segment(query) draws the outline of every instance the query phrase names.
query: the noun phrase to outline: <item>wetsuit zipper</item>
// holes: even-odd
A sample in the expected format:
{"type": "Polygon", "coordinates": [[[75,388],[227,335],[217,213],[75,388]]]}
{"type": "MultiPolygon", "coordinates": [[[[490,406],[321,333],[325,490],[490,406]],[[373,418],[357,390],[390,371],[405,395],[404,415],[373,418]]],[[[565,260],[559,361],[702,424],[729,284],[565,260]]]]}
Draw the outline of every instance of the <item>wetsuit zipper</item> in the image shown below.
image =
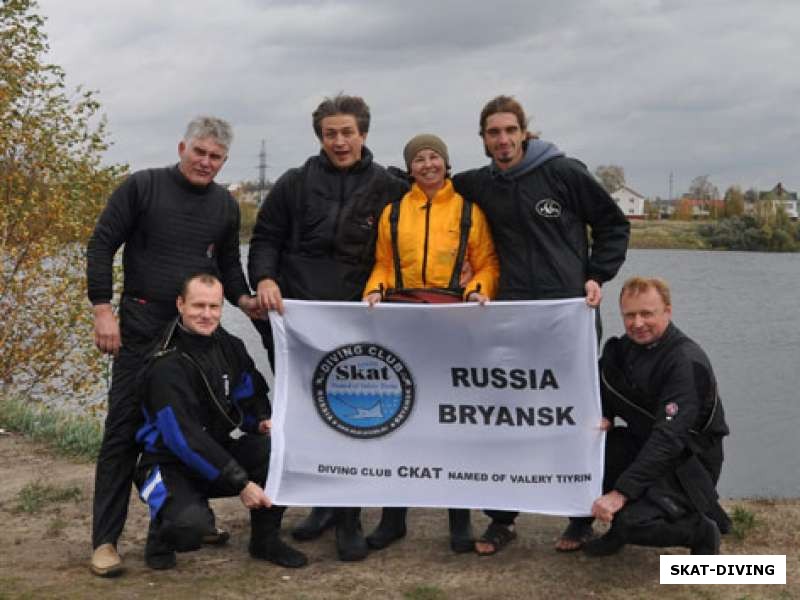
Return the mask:
{"type": "Polygon", "coordinates": [[[335,254],[336,250],[336,244],[339,228],[340,230],[340,224],[344,199],[345,178],[347,174],[346,170],[339,173],[339,182],[338,205],[337,212],[334,224],[334,230],[332,240],[333,247],[332,250],[335,254]]]}

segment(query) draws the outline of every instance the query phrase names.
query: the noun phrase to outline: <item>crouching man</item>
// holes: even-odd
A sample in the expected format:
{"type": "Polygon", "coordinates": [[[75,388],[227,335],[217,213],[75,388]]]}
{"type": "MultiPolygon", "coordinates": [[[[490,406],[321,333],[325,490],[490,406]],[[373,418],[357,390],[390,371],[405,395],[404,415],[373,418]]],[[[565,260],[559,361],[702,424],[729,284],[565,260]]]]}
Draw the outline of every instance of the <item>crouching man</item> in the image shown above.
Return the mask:
{"type": "Polygon", "coordinates": [[[219,326],[223,302],[223,286],[212,274],[199,274],[187,279],[176,302],[179,316],[167,329],[159,346],[141,373],[138,387],[146,423],[136,435],[144,447],[137,469],[136,478],[141,498],[148,504],[151,518],[145,551],[145,563],[153,569],[169,569],[176,565],[175,552],[197,550],[215,529],[213,516],[208,503],[208,498],[238,495],[244,506],[250,510],[251,534],[249,549],[251,556],[286,567],[303,567],[307,562],[305,555],[284,543],[279,536],[284,507],[272,506],[264,491],[270,449],[269,426],[270,409],[265,380],[256,369],[242,342],[219,326]]]}
{"type": "Polygon", "coordinates": [[[730,522],[717,501],[716,487],[723,460],[722,438],[729,433],[711,365],[704,351],[672,323],[670,290],[664,280],[635,277],[625,281],[620,296],[620,304],[626,335],[607,341],[600,360],[604,426],[608,430],[603,495],[593,502],[592,515],[612,525],[607,534],[586,544],[583,551],[592,556],[610,555],[629,543],[650,546],[682,546],[690,548],[692,554],[719,554],[720,532],[729,530],[730,522]],[[612,427],[615,417],[620,417],[627,425],[623,427],[612,427]]]}

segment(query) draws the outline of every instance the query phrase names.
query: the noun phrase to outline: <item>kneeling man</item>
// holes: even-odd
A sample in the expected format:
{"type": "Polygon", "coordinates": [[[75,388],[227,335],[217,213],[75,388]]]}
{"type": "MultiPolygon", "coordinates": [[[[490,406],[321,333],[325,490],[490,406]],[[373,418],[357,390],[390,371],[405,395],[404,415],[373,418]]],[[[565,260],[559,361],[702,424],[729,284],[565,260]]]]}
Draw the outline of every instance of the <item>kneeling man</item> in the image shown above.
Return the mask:
{"type": "Polygon", "coordinates": [[[142,499],[149,505],[151,521],[145,551],[146,564],[155,569],[169,569],[176,565],[175,552],[196,550],[215,529],[213,515],[208,504],[208,498],[239,495],[243,505],[250,510],[251,526],[250,555],[286,567],[300,567],[308,563],[305,555],[285,544],[278,536],[284,507],[272,506],[263,489],[268,469],[270,412],[266,381],[256,369],[242,342],[219,326],[223,302],[223,286],[213,274],[199,274],[186,280],[177,300],[178,319],[169,326],[158,348],[141,373],[138,387],[146,422],[136,436],[144,448],[137,468],[136,479],[142,499]]]}
{"type": "Polygon", "coordinates": [[[729,433],[711,365],[704,351],[671,322],[670,290],[664,280],[634,277],[624,283],[620,296],[620,304],[626,336],[610,339],[605,345],[600,363],[604,426],[608,431],[603,495],[593,502],[592,515],[611,524],[609,533],[584,545],[585,553],[595,556],[612,554],[628,543],[651,546],[686,546],[695,554],[719,554],[720,530],[727,531],[731,523],[717,501],[716,485],[723,461],[722,438],[729,433]],[[625,421],[626,427],[613,427],[615,416],[625,421]]]}

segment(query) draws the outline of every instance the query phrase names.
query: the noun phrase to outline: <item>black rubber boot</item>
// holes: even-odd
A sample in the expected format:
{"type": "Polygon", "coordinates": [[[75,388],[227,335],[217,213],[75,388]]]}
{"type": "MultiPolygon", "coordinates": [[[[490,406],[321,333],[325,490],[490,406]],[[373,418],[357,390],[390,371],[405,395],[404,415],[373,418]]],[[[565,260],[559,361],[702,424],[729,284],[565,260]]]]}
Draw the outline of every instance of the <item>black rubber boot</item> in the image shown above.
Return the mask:
{"type": "Polygon", "coordinates": [[[251,518],[251,537],[249,545],[249,552],[252,557],[270,562],[288,568],[297,568],[305,566],[308,562],[306,555],[290,546],[281,540],[279,535],[282,516],[284,511],[283,507],[273,507],[275,508],[253,510],[250,512],[251,518]]]}
{"type": "Polygon", "coordinates": [[[720,551],[721,533],[716,522],[705,515],[700,515],[700,525],[695,530],[694,538],[690,546],[690,551],[692,555],[718,555],[720,551]]]}
{"type": "Polygon", "coordinates": [[[148,532],[144,554],[145,562],[148,567],[155,570],[167,570],[175,567],[177,563],[175,551],[167,544],[161,540],[158,534],[158,530],[151,521],[148,532]]]}
{"type": "Polygon", "coordinates": [[[366,541],[369,547],[373,549],[383,549],[406,535],[406,520],[407,508],[389,507],[385,507],[382,511],[381,519],[377,527],[371,534],[366,537],[366,541]]]}
{"type": "Polygon", "coordinates": [[[368,555],[368,547],[363,534],[360,518],[360,508],[336,508],[334,510],[336,517],[336,542],[337,552],[340,560],[345,561],[356,561],[363,560],[368,555]]]}
{"type": "Polygon", "coordinates": [[[600,557],[613,555],[621,550],[625,546],[625,541],[612,527],[607,533],[598,538],[591,539],[585,542],[582,547],[583,552],[588,556],[593,557],[600,557]]]}
{"type": "Polygon", "coordinates": [[[474,538],[471,526],[470,513],[470,509],[448,509],[448,514],[450,537],[450,546],[452,551],[456,553],[465,553],[474,551],[474,538]]]}
{"type": "Polygon", "coordinates": [[[292,530],[291,534],[293,538],[299,541],[309,541],[320,537],[327,529],[332,528],[335,524],[334,508],[322,507],[314,507],[306,518],[297,526],[292,530]]]}

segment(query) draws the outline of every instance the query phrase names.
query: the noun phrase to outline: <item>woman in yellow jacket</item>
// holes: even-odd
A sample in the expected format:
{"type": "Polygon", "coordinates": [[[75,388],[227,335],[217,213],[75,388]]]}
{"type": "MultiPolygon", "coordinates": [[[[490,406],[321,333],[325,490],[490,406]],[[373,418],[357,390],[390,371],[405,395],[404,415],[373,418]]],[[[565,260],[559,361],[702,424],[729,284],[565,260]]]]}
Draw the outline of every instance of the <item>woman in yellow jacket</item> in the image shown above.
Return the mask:
{"type": "Polygon", "coordinates": [[[483,302],[495,296],[499,274],[499,267],[487,221],[482,211],[474,204],[463,199],[454,189],[451,181],[447,176],[449,168],[447,147],[441,139],[432,134],[421,134],[411,139],[403,151],[408,170],[414,182],[410,191],[397,203],[391,203],[383,211],[379,225],[374,268],[365,288],[365,298],[371,305],[381,301],[391,290],[429,288],[461,292],[462,300],[483,302]],[[463,260],[469,263],[471,276],[462,289],[459,284],[463,260]],[[391,235],[394,228],[397,234],[391,235]]]}
{"type": "MultiPolygon", "coordinates": [[[[456,193],[448,176],[449,160],[446,144],[435,135],[421,134],[411,139],[404,148],[404,157],[408,171],[414,181],[411,190],[398,202],[392,203],[384,209],[379,224],[375,265],[365,288],[364,298],[370,305],[401,296],[412,297],[415,289],[440,290],[454,302],[461,300],[484,303],[495,296],[499,274],[499,266],[486,218],[479,208],[456,193]],[[461,286],[462,266],[465,261],[469,264],[465,285],[461,286]]],[[[383,509],[380,525],[365,539],[372,549],[382,549],[406,535],[406,508],[387,508],[383,509]]],[[[471,552],[474,548],[469,509],[449,509],[450,547],[454,552],[471,552]]]]}

